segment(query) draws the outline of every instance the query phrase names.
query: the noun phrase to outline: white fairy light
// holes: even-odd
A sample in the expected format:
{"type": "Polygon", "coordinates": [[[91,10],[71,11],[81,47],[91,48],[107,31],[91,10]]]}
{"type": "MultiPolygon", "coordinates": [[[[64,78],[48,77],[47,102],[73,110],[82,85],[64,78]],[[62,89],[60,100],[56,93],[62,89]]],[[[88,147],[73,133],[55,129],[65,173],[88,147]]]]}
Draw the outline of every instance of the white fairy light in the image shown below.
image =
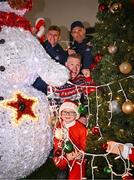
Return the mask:
{"type": "Polygon", "coordinates": [[[109,94],[110,98],[109,103],[111,107],[110,111],[108,111],[110,114],[110,118],[107,120],[109,121],[108,126],[110,126],[112,118],[112,105],[111,100],[112,102],[112,98],[113,94],[112,96],[112,91],[109,85],[107,86],[110,92],[109,94]]]}
{"type": "Polygon", "coordinates": [[[122,86],[121,82],[119,82],[119,85],[124,96],[127,102],[128,99],[126,94],[122,86]]]}

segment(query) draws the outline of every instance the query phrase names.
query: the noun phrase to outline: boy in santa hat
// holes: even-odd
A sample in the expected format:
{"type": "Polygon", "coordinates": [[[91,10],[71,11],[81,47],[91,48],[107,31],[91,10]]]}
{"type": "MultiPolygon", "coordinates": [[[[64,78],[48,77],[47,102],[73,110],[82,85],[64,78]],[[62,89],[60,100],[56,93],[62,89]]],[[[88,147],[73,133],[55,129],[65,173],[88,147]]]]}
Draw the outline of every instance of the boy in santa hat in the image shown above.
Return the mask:
{"type": "Polygon", "coordinates": [[[69,167],[68,179],[79,179],[79,180],[85,177],[85,162],[84,153],[86,149],[87,130],[84,125],[77,121],[79,118],[78,107],[75,103],[71,101],[68,101],[63,103],[60,107],[59,112],[59,118],[60,118],[54,129],[54,157],[53,159],[55,164],[59,169],[64,170],[68,167],[69,167]]]}

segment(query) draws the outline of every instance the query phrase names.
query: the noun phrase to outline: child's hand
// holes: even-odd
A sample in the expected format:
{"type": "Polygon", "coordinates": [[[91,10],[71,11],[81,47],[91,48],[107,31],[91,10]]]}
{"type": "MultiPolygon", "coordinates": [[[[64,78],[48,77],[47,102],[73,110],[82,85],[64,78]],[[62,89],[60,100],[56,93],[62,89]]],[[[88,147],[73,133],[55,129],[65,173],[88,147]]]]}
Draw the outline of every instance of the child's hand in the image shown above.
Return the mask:
{"type": "Polygon", "coordinates": [[[89,69],[82,69],[82,71],[83,75],[87,78],[88,76],[89,78],[91,74],[89,69]]]}
{"type": "Polygon", "coordinates": [[[82,152],[78,151],[80,152],[77,151],[77,155],[76,158],[77,160],[81,160],[83,155],[82,152]]]}
{"type": "Polygon", "coordinates": [[[75,158],[75,152],[74,151],[70,153],[65,154],[67,155],[66,156],[68,160],[68,161],[76,159],[75,158]]]}
{"type": "Polygon", "coordinates": [[[82,155],[83,154],[75,149],[76,150],[70,153],[67,153],[66,156],[69,161],[72,160],[77,159],[81,159],[82,155]]]}

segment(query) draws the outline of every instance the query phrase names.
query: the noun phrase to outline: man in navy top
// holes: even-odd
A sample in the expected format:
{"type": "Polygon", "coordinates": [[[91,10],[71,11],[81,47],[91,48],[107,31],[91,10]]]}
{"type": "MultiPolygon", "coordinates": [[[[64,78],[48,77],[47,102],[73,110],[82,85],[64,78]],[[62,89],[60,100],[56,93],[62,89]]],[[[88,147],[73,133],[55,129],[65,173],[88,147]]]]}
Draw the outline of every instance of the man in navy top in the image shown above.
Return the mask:
{"type": "Polygon", "coordinates": [[[91,65],[93,61],[92,58],[90,42],[89,43],[88,39],[85,39],[86,31],[86,30],[82,22],[80,21],[76,21],[71,24],[71,34],[73,38],[74,41],[70,46],[71,49],[75,50],[75,52],[81,55],[82,59],[82,72],[84,75],[85,77],[88,73],[89,75],[90,77],[90,69],[89,71],[90,65],[91,65]]]}
{"type": "Polygon", "coordinates": [[[51,58],[55,59],[56,62],[60,62],[59,63],[64,65],[67,59],[67,55],[68,56],[66,51],[63,50],[63,49],[58,42],[60,39],[61,30],[60,29],[58,26],[52,25],[54,26],[50,26],[48,30],[47,35],[46,34],[47,39],[43,45],[43,46],[48,54],[49,54],[51,58]]]}
{"type": "MultiPolygon", "coordinates": [[[[58,42],[60,38],[61,31],[59,27],[54,25],[52,26],[50,26],[48,30],[47,35],[46,34],[47,40],[43,43],[45,44],[42,44],[44,48],[51,58],[63,65],[64,65],[67,59],[68,55],[67,51],[64,51],[63,49],[58,42]]],[[[39,76],[33,84],[33,87],[45,93],[46,95],[47,93],[47,86],[46,82],[44,82],[39,76]]]]}

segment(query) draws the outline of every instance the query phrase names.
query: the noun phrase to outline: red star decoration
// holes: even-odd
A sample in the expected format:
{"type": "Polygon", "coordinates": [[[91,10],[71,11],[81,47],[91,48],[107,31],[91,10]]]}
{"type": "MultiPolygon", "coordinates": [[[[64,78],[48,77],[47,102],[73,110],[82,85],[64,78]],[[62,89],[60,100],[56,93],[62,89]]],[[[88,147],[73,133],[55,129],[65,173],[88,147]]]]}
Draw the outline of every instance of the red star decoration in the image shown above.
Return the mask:
{"type": "Polygon", "coordinates": [[[15,93],[15,98],[14,98],[11,100],[6,100],[6,102],[4,103],[7,108],[9,108],[9,107],[14,110],[14,120],[16,124],[19,124],[24,118],[28,118],[34,120],[38,119],[37,118],[37,116],[34,111],[34,108],[33,108],[37,102],[37,99],[32,97],[28,97],[20,92],[16,92],[18,93],[15,93]]]}

